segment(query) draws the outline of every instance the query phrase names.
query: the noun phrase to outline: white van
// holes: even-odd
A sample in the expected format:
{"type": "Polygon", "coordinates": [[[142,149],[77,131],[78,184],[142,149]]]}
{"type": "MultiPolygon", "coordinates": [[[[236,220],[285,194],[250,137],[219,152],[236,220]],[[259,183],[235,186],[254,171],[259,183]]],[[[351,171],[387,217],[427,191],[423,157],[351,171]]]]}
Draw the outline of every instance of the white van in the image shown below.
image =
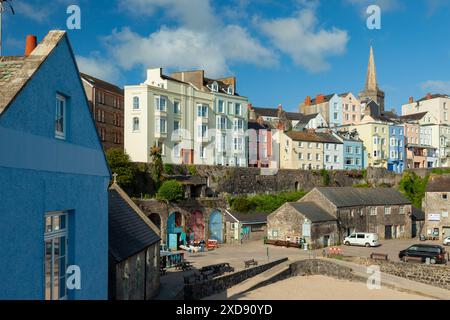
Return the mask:
{"type": "Polygon", "coordinates": [[[347,245],[355,245],[359,246],[372,247],[379,246],[380,244],[378,235],[374,233],[363,233],[358,232],[352,234],[344,239],[344,244],[347,245]]]}

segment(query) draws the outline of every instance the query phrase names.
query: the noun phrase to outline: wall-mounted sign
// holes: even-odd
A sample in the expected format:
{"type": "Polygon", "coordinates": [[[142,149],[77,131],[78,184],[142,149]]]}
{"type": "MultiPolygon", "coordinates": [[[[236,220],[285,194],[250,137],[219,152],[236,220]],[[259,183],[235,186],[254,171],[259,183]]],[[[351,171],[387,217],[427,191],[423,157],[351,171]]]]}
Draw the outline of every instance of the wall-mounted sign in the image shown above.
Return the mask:
{"type": "Polygon", "coordinates": [[[428,214],[428,221],[440,221],[440,219],[441,215],[439,214],[428,214]]]}
{"type": "Polygon", "coordinates": [[[442,217],[445,218],[443,217],[448,218],[449,214],[448,212],[442,212],[442,217]]]}

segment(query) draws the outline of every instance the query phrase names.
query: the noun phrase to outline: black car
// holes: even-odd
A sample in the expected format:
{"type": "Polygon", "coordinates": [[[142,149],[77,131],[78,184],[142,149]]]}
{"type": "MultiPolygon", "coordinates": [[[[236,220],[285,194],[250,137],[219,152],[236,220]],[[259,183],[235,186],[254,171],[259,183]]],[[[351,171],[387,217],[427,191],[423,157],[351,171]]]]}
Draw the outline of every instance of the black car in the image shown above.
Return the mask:
{"type": "Polygon", "coordinates": [[[435,264],[435,263],[444,264],[447,262],[445,249],[441,246],[437,245],[415,244],[406,249],[399,252],[399,256],[400,260],[405,261],[405,257],[415,257],[422,258],[422,262],[425,262],[428,257],[430,259],[430,263],[435,264]]]}

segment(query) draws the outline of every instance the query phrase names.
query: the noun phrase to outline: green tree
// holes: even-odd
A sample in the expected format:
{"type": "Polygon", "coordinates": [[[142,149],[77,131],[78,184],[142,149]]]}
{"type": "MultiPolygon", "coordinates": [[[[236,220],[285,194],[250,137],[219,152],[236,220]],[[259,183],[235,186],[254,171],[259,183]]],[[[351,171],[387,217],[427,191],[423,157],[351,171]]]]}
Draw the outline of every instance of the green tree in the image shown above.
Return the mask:
{"type": "Polygon", "coordinates": [[[163,182],[157,193],[157,199],[166,201],[170,202],[174,202],[182,200],[184,197],[184,189],[182,184],[175,180],[170,180],[163,182]]]}
{"type": "Polygon", "coordinates": [[[425,194],[425,190],[428,183],[429,175],[427,175],[423,178],[420,178],[416,173],[412,172],[405,172],[402,177],[399,186],[400,191],[408,198],[415,207],[420,208],[422,207],[422,200],[425,194]]]}
{"type": "Polygon", "coordinates": [[[133,187],[135,181],[136,167],[134,163],[132,163],[128,155],[121,149],[117,148],[112,148],[114,149],[109,149],[106,153],[106,157],[110,167],[112,173],[116,173],[118,175],[117,179],[117,183],[121,186],[127,188],[133,187]]]}
{"type": "Polygon", "coordinates": [[[155,145],[151,148],[150,153],[151,159],[151,177],[155,185],[155,189],[158,190],[160,187],[163,181],[164,164],[163,163],[161,153],[161,149],[155,145]]]}

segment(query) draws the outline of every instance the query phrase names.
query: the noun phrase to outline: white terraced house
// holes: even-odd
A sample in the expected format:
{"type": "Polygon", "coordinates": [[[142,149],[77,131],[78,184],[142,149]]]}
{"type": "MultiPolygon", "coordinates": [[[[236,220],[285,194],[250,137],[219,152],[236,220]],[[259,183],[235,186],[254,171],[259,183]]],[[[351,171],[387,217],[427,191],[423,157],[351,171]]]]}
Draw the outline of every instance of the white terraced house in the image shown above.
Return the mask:
{"type": "Polygon", "coordinates": [[[141,85],[125,86],[125,118],[124,135],[125,151],[134,162],[150,162],[150,148],[155,145],[160,146],[164,163],[173,164],[217,165],[232,166],[247,166],[247,151],[245,135],[248,126],[247,117],[247,111],[248,99],[240,96],[236,93],[236,81],[235,77],[215,80],[204,77],[204,71],[193,71],[173,73],[169,76],[164,75],[161,68],[147,70],[147,80],[141,85]]]}

